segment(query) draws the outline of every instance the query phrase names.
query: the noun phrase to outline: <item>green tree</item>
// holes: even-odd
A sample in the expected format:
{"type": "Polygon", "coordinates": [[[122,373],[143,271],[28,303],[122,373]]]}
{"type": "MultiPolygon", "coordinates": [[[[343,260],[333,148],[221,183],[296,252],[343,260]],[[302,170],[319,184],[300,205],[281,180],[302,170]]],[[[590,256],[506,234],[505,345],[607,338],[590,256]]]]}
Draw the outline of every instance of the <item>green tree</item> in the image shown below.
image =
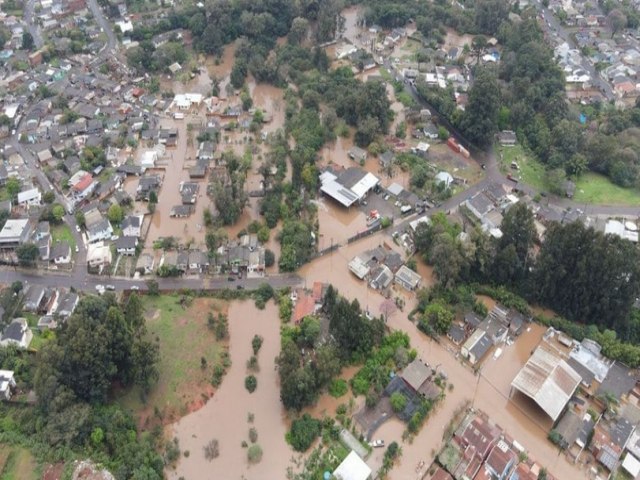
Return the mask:
{"type": "Polygon", "coordinates": [[[115,224],[120,224],[124,217],[124,213],[121,206],[117,204],[112,204],[109,208],[107,214],[109,221],[115,224]]]}
{"type": "Polygon", "coordinates": [[[61,223],[65,213],[64,207],[62,205],[56,204],[57,205],[53,205],[51,212],[55,222],[57,224],[61,223]]]}
{"type": "Polygon", "coordinates": [[[11,199],[16,199],[17,195],[21,190],[22,185],[19,179],[15,177],[10,177],[6,182],[5,186],[9,195],[11,199]]]}
{"type": "Polygon", "coordinates": [[[22,49],[25,50],[30,51],[34,48],[35,44],[33,36],[28,31],[24,31],[22,35],[22,49]]]}
{"type": "Polygon", "coordinates": [[[273,266],[275,263],[275,255],[273,251],[269,249],[265,249],[264,255],[265,261],[265,265],[267,268],[273,266]]]}
{"type": "Polygon", "coordinates": [[[307,36],[309,28],[309,24],[308,19],[301,17],[294,18],[287,38],[289,43],[296,45],[304,42],[307,36]]]}
{"type": "Polygon", "coordinates": [[[36,244],[30,243],[25,243],[16,248],[16,255],[21,266],[35,266],[36,261],[39,257],[39,250],[36,244]]]}
{"type": "Polygon", "coordinates": [[[312,316],[308,316],[302,319],[300,326],[300,339],[303,344],[308,347],[313,347],[319,336],[321,331],[320,323],[316,317],[312,316]]]}
{"type": "Polygon", "coordinates": [[[469,101],[462,118],[460,126],[471,142],[481,146],[486,146],[492,143],[494,134],[497,132],[498,114],[501,106],[501,100],[500,89],[495,71],[489,67],[478,67],[476,76],[472,87],[469,93],[469,101]]]}
{"type": "Polygon", "coordinates": [[[77,222],[78,226],[83,227],[85,226],[85,217],[83,212],[81,211],[76,211],[75,216],[76,224],[77,222]]]}
{"type": "Polygon", "coordinates": [[[439,334],[446,334],[451,326],[454,318],[454,313],[445,305],[439,302],[433,302],[426,307],[423,315],[421,321],[430,326],[439,334]]]}
{"type": "Polygon", "coordinates": [[[611,38],[613,38],[616,33],[627,26],[627,18],[625,14],[619,9],[615,8],[610,11],[606,18],[608,24],[611,30],[611,38]]]}
{"type": "Polygon", "coordinates": [[[393,392],[390,397],[390,403],[392,408],[394,412],[399,413],[403,411],[406,407],[407,403],[407,398],[400,392],[393,392]]]}
{"type": "Polygon", "coordinates": [[[246,377],[245,378],[245,387],[249,393],[253,393],[256,390],[257,386],[257,379],[254,375],[250,375],[246,377]]]}
{"type": "Polygon", "coordinates": [[[519,273],[519,278],[511,278],[512,281],[520,280],[528,268],[532,263],[530,259],[532,249],[537,236],[533,215],[525,202],[518,202],[510,208],[504,216],[502,221],[501,228],[503,235],[499,243],[499,248],[504,249],[512,244],[514,248],[517,260],[516,269],[519,273]]]}
{"type": "Polygon", "coordinates": [[[296,451],[301,452],[305,452],[320,435],[321,431],[321,422],[318,420],[305,413],[301,417],[296,419],[292,422],[290,431],[287,435],[287,440],[296,451]]]}

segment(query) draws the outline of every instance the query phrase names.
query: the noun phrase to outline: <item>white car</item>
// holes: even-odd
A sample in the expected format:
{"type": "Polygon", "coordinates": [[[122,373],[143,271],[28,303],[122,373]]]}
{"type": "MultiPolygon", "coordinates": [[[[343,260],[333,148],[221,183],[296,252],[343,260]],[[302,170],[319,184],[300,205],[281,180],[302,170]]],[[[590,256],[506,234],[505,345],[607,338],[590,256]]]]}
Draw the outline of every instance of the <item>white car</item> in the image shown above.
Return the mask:
{"type": "Polygon", "coordinates": [[[114,285],[108,284],[110,285],[106,285],[106,290],[113,291],[115,291],[116,287],[114,285]]]}
{"type": "Polygon", "coordinates": [[[136,285],[134,285],[130,287],[130,290],[133,291],[139,291],[140,289],[140,287],[136,285]]]}
{"type": "Polygon", "coordinates": [[[76,226],[75,227],[77,232],[80,233],[81,231],[81,230],[80,226],[76,224],[76,226]]]}
{"type": "Polygon", "coordinates": [[[79,251],[79,247],[77,244],[75,247],[75,252],[78,253],[79,251]]]}
{"type": "Polygon", "coordinates": [[[369,446],[373,447],[374,448],[379,448],[384,447],[384,441],[380,439],[377,439],[370,442],[369,441],[369,446]]]}

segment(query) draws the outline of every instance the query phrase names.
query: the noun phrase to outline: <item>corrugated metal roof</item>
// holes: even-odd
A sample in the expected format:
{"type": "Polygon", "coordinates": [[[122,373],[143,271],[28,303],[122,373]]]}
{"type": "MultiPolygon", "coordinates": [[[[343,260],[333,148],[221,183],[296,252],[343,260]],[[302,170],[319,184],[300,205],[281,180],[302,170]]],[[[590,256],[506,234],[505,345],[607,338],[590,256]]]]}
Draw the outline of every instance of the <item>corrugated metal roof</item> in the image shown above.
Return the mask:
{"type": "Polygon", "coordinates": [[[556,354],[539,346],[510,385],[531,398],[555,421],[581,381],[581,376],[556,354]]]}

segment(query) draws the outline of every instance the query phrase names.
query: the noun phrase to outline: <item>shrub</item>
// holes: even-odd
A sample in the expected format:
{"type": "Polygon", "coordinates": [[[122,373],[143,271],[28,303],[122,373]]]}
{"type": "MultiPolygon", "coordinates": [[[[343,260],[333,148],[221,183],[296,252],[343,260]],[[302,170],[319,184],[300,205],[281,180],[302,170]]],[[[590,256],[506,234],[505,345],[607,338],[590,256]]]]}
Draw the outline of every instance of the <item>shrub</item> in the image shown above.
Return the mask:
{"type": "Polygon", "coordinates": [[[203,447],[205,459],[211,461],[219,456],[219,445],[217,439],[212,439],[208,444],[203,447]]]}
{"type": "Polygon", "coordinates": [[[252,463],[258,463],[261,461],[263,453],[262,449],[258,444],[254,444],[249,447],[247,453],[247,457],[249,462],[252,463]]]}
{"type": "Polygon", "coordinates": [[[336,398],[340,397],[346,394],[348,390],[348,385],[346,381],[342,379],[336,379],[332,381],[329,387],[329,391],[330,395],[336,398]]]}
{"type": "Polygon", "coordinates": [[[253,427],[252,426],[249,430],[249,438],[251,442],[252,443],[256,443],[258,438],[258,434],[257,430],[253,427]]]}
{"type": "Polygon", "coordinates": [[[306,451],[320,434],[321,432],[321,422],[307,414],[305,414],[292,422],[291,430],[287,436],[287,440],[296,451],[302,452],[306,451]]]}
{"type": "Polygon", "coordinates": [[[252,393],[256,390],[257,386],[257,380],[255,376],[254,375],[250,375],[245,378],[245,388],[250,392],[248,393],[252,393]]]}
{"type": "Polygon", "coordinates": [[[263,338],[257,334],[253,336],[252,343],[252,347],[254,355],[257,355],[261,347],[263,342],[263,338]]]}
{"type": "Polygon", "coordinates": [[[405,408],[407,404],[407,399],[402,393],[398,392],[394,392],[390,398],[390,403],[393,410],[397,413],[402,412],[405,408]]]}
{"type": "Polygon", "coordinates": [[[252,372],[259,372],[260,369],[257,357],[255,356],[251,356],[246,365],[247,369],[248,370],[252,372]]]}

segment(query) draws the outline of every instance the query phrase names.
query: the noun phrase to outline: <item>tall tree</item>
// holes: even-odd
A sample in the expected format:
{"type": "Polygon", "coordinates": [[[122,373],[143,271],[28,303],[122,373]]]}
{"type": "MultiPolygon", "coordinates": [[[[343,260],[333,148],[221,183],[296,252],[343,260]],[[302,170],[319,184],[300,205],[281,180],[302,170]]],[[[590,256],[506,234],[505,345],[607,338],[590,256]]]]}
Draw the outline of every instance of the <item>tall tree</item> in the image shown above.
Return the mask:
{"type": "Polygon", "coordinates": [[[501,104],[500,88],[498,83],[496,74],[494,69],[489,67],[479,67],[472,87],[469,93],[469,100],[464,113],[461,123],[461,128],[470,141],[480,146],[487,146],[493,142],[493,137],[497,130],[498,116],[501,104]]]}
{"type": "Polygon", "coordinates": [[[613,38],[616,33],[627,26],[627,18],[625,14],[621,10],[616,8],[611,10],[607,16],[607,23],[612,31],[611,38],[613,38]]]}

